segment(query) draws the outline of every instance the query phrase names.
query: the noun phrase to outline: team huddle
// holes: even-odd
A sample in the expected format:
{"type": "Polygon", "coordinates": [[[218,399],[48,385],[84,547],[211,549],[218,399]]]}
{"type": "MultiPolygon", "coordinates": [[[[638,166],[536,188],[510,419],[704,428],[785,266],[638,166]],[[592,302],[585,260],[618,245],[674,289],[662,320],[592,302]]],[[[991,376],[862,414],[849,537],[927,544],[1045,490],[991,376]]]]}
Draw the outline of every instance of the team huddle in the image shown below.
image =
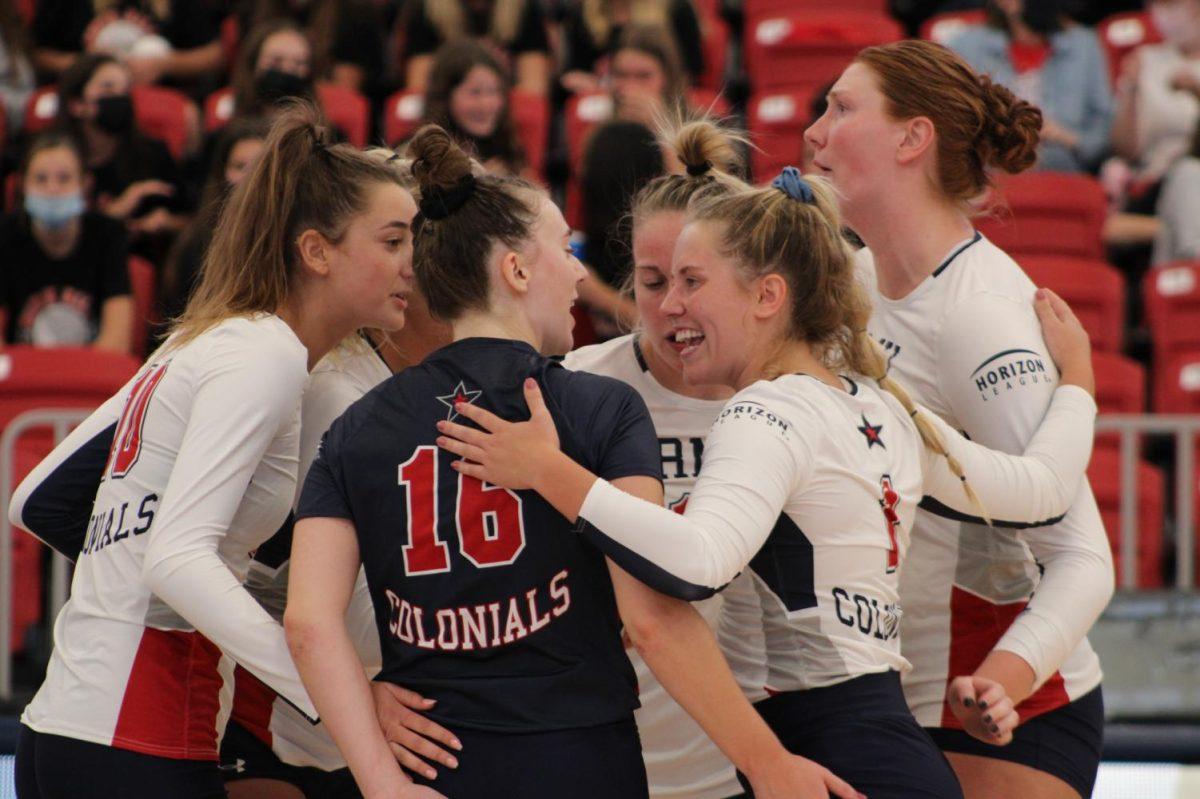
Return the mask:
{"type": "Polygon", "coordinates": [[[632,258],[628,287],[641,317],[637,332],[572,352],[573,306],[586,269],[572,254],[568,224],[543,189],[519,178],[488,175],[436,125],[418,131],[405,156],[331,143],[313,107],[295,105],[274,123],[263,154],[224,205],[195,293],[169,336],[135,377],[73,432],[17,488],[11,519],[76,562],[70,599],[58,617],[46,680],[23,714],[16,768],[19,797],[523,797],[733,799],[1088,797],[1097,776],[1103,727],[1100,665],[1085,636],[1113,592],[1111,554],[1085,474],[1096,411],[1088,338],[1069,308],[971,227],[971,203],[987,191],[989,170],[1017,172],[1033,164],[1042,114],[940,46],[912,40],[863,50],[830,90],[828,111],[807,132],[812,172],[787,168],[766,187],[740,179],[738,136],[704,119],[663,125],[663,144],[680,166],[631,198],[632,258]]]}

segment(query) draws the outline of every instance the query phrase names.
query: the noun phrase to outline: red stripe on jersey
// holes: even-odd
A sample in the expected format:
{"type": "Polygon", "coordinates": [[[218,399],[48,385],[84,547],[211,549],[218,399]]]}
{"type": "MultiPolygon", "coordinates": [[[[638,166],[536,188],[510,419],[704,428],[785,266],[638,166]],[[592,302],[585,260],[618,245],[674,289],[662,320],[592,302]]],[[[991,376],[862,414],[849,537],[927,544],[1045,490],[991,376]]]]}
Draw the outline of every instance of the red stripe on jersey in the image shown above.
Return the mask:
{"type": "Polygon", "coordinates": [[[223,681],[217,669],[222,652],[198,632],[166,631],[147,628],[143,633],[126,686],[112,741],[114,747],[162,757],[192,760],[218,760],[216,724],[223,681]]]}
{"type": "Polygon", "coordinates": [[[251,673],[239,665],[235,667],[234,686],[234,696],[231,714],[231,720],[236,722],[269,748],[273,746],[270,725],[276,693],[251,673]]]}
{"type": "MultiPolygon", "coordinates": [[[[950,644],[947,680],[974,672],[1027,604],[1026,600],[998,605],[954,585],[951,596],[950,644]]],[[[1042,687],[1018,706],[1022,722],[1070,703],[1061,674],[1056,671],[1042,687]]],[[[944,699],[941,728],[963,729],[944,699]]]]}

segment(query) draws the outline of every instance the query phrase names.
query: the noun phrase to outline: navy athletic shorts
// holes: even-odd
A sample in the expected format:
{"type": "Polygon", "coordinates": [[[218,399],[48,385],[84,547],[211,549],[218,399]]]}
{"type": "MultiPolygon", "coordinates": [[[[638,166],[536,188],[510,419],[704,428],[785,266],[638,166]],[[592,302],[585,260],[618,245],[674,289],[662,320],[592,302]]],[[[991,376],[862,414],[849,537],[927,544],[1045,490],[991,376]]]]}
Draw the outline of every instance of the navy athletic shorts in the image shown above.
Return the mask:
{"type": "MultiPolygon", "coordinates": [[[[898,673],[891,671],[859,677],[828,687],[782,693],[754,704],[757,710],[789,751],[820,763],[871,799],[963,799],[961,788],[949,764],[932,739],[915,721],[904,700],[898,673]]],[[[749,789],[748,781],[739,773],[743,786],[749,789]]]]}
{"type": "Polygon", "coordinates": [[[15,769],[17,799],[163,799],[225,799],[226,795],[216,762],[212,761],[164,758],[62,736],[39,733],[22,724],[19,732],[15,769]]]}
{"type": "Polygon", "coordinates": [[[640,742],[635,722],[630,720],[594,727],[535,733],[487,732],[455,728],[455,733],[464,746],[456,755],[460,765],[456,770],[438,766],[438,775],[433,781],[414,775],[414,782],[428,786],[453,799],[496,799],[500,797],[519,797],[523,799],[647,799],[648,790],[640,742]]]}
{"type": "Polygon", "coordinates": [[[221,774],[226,783],[249,779],[269,779],[288,783],[299,789],[307,799],[361,799],[361,794],[348,768],[328,771],[313,767],[300,767],[285,763],[263,742],[235,721],[230,720],[221,744],[220,759],[221,774]]]}
{"type": "Polygon", "coordinates": [[[1083,797],[1090,797],[1093,791],[1102,754],[1104,723],[1104,710],[1102,688],[1098,688],[1066,705],[1038,716],[1021,724],[1014,733],[1013,742],[1003,747],[989,745],[972,737],[964,731],[952,729],[929,729],[930,734],[943,751],[987,757],[1022,764],[1057,777],[1070,785],[1083,797]]]}

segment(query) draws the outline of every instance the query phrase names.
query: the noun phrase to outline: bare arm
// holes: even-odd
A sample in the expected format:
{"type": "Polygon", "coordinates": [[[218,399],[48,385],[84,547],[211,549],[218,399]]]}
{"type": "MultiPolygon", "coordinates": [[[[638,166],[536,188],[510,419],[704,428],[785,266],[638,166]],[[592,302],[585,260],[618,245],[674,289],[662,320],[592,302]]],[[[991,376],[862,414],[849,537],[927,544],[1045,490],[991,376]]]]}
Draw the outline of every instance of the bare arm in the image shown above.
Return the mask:
{"type": "Polygon", "coordinates": [[[425,54],[412,56],[408,61],[406,72],[406,87],[410,90],[424,92],[427,86],[429,74],[431,70],[433,59],[432,55],[425,54]]]}
{"type": "Polygon", "coordinates": [[[127,353],[131,351],[132,328],[135,310],[133,299],[129,294],[110,297],[104,301],[101,312],[99,333],[92,346],[98,349],[127,353]]]}
{"type": "Polygon", "coordinates": [[[517,88],[539,95],[545,95],[548,89],[549,77],[549,57],[543,52],[526,52],[518,55],[515,60],[515,82],[517,88]]]}

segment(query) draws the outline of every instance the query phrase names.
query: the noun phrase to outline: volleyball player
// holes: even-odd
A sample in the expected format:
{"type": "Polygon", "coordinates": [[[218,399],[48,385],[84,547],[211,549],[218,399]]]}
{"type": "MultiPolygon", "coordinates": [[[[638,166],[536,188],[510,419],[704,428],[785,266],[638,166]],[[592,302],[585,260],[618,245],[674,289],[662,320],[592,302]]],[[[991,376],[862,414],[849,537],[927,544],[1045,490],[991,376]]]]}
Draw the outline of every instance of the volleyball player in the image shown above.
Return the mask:
{"type": "Polygon", "coordinates": [[[279,528],[294,497],[300,397],[310,368],[336,343],[361,326],[393,329],[402,325],[409,283],[402,273],[405,193],[392,169],[346,146],[331,145],[313,107],[299,105],[276,120],[261,158],[232,194],[222,214],[195,294],[168,340],[127,385],[75,431],[18,488],[10,511],[13,522],[58,545],[73,537],[77,557],[71,597],[55,623],[55,643],[45,681],[23,715],[17,757],[18,792],[22,799],[69,797],[225,797],[217,765],[217,743],[222,723],[221,693],[235,660],[311,718],[317,715],[288,656],[282,629],[241,586],[251,551],[279,528]],[[82,526],[62,499],[88,470],[104,474],[89,519],[82,526]],[[107,454],[95,442],[113,441],[107,454]]]}
{"type": "MultiPolygon", "coordinates": [[[[240,667],[235,670],[233,705],[221,744],[222,773],[231,799],[337,799],[361,796],[338,749],[322,725],[315,725],[258,679],[240,667]]],[[[325,430],[348,406],[391,375],[415,363],[448,340],[448,328],[430,317],[423,298],[415,288],[408,294],[403,330],[388,332],[369,330],[357,331],[342,341],[313,368],[301,405],[298,486],[302,485],[325,430]]],[[[400,687],[379,683],[373,687],[381,723],[398,743],[392,748],[403,766],[432,776],[434,770],[417,755],[452,766],[453,758],[431,744],[436,740],[452,751],[453,736],[442,727],[419,716],[430,704],[421,697],[400,687]]],[[[290,517],[278,533],[255,550],[247,575],[246,588],[275,619],[281,622],[285,606],[293,523],[290,517]]],[[[381,667],[380,647],[366,581],[360,573],[346,619],[355,648],[367,674],[374,677],[381,667]]],[[[407,190],[401,219],[410,228],[401,234],[402,276],[412,283],[412,219],[418,207],[407,190]]],[[[400,161],[391,150],[379,149],[367,151],[397,170],[406,189],[414,188],[407,162],[400,161]]]]}
{"type": "MultiPolygon", "coordinates": [[[[690,198],[744,185],[732,174],[741,169],[733,135],[704,120],[660,132],[666,146],[673,150],[686,174],[665,175],[650,182],[631,200],[633,268],[628,283],[641,319],[636,333],[570,352],[563,362],[568,368],[614,377],[633,387],[644,400],[658,436],[666,506],[682,513],[700,470],[705,437],[733,390],[723,386],[691,386],[684,382],[678,344],[672,339],[670,318],[660,308],[666,290],[672,255],[690,198]]],[[[635,712],[651,796],[657,799],[723,799],[743,794],[732,766],[691,717],[671,698],[636,651],[629,652],[637,678],[640,708],[635,712]]],[[[694,604],[714,629],[721,605],[720,596],[694,604]]]]}
{"type": "MultiPolygon", "coordinates": [[[[1060,513],[1069,504],[1090,454],[1094,401],[1079,385],[1092,386],[1089,347],[1077,321],[1062,322],[1043,298],[1039,307],[1054,337],[1061,339],[1065,386],[1058,390],[1044,424],[1022,458],[1002,455],[968,442],[916,405],[885,374],[883,355],[863,330],[870,308],[855,276],[831,189],[819,179],[809,183],[789,166],[772,187],[701,198],[691,206],[675,252],[665,311],[670,315],[687,382],[737,387],[708,437],[702,472],[682,516],[614,489],[561,449],[537,386],[526,381],[532,419],[527,423],[504,422],[485,409],[459,403],[456,411],[491,433],[451,421],[441,422],[439,444],[462,458],[451,465],[459,474],[514,488],[532,487],[570,519],[583,519],[586,536],[630,572],[679,597],[708,597],[749,566],[748,579],[728,586],[721,624],[722,647],[755,706],[790,749],[831,768],[874,799],[962,796],[947,762],[905,707],[898,673],[908,666],[900,653],[898,579],[916,506],[926,494],[961,512],[986,507],[1000,518],[1035,520],[1060,513]],[[839,367],[877,379],[880,388],[834,372],[839,367]]],[[[1017,721],[1006,699],[989,685],[991,733],[1002,737],[1017,721]]]]}
{"type": "MultiPolygon", "coordinates": [[[[832,88],[828,111],[807,133],[815,168],[833,182],[843,200],[848,224],[867,245],[858,258],[875,307],[868,329],[887,346],[890,370],[912,388],[916,399],[977,442],[1008,452],[1019,452],[1034,433],[1058,382],[1030,304],[1035,287],[1010,257],[972,228],[968,205],[989,187],[988,169],[1016,173],[1034,164],[1042,114],[972,69],[953,52],[928,42],[908,41],[863,51],[832,88]]],[[[1090,796],[1100,761],[1103,721],[1100,665],[1085,636],[1111,597],[1114,583],[1110,549],[1092,492],[1085,484],[1065,518],[1041,526],[990,529],[971,516],[925,502],[914,525],[912,559],[902,581],[904,651],[914,667],[904,682],[910,708],[948,755],[970,799],[1015,796],[1051,799],[1090,796]],[[1001,681],[1026,720],[1003,749],[970,738],[959,719],[973,715],[954,696],[969,696],[971,675],[1001,681]]]]}
{"type": "Polygon", "coordinates": [[[332,425],[306,481],[297,514],[285,625],[294,660],[366,797],[399,797],[418,791],[401,772],[376,727],[367,683],[343,624],[360,561],[367,574],[383,650],[381,680],[400,683],[438,701],[428,715],[457,734],[464,745],[457,770],[440,772],[434,786],[452,797],[645,797],[647,789],[633,713],[637,701],[632,670],[621,646],[621,619],[665,685],[687,686],[689,712],[715,715],[714,736],[734,762],[748,771],[760,798],[857,794],[822,767],[787,753],[740,694],[706,624],[690,605],[655,594],[619,570],[610,573],[603,555],[571,532],[569,523],[540,498],[456,475],[435,445],[437,422],[455,417],[460,402],[512,413],[522,404],[521,383],[532,376],[544,384],[566,447],[591,468],[655,503],[661,503],[660,456],[652,424],[637,393],[617,380],[565,370],[545,356],[570,349],[573,301],[585,271],[571,255],[563,217],[541,191],[519,179],[472,175],[468,159],[439,127],[427,126],[409,145],[421,193],[414,261],[418,283],[435,316],[451,321],[456,341],[367,394],[332,425]]]}

